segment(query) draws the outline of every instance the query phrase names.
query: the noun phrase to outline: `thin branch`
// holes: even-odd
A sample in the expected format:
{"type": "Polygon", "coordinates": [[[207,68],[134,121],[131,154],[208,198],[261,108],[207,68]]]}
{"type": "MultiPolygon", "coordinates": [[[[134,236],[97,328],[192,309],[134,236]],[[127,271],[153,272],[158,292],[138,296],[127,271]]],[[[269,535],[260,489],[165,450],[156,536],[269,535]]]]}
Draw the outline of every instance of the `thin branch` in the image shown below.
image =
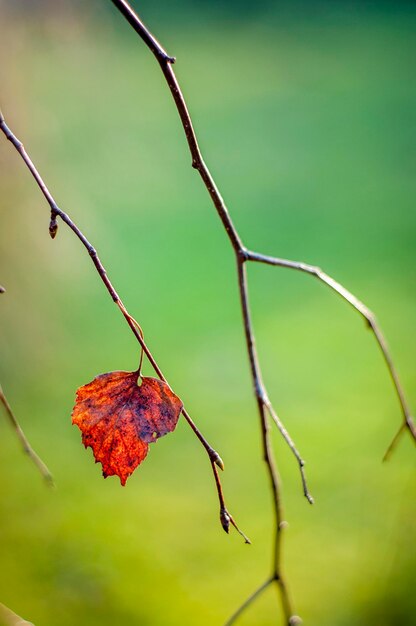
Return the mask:
{"type": "MultiPolygon", "coordinates": [[[[237,620],[250,605],[271,585],[276,581],[274,577],[269,578],[252,593],[238,608],[226,622],[223,626],[230,626],[236,622],[237,620]]],[[[302,620],[296,615],[292,615],[287,622],[288,626],[296,626],[302,623],[302,620]]]]}
{"type": "MultiPolygon", "coordinates": [[[[280,559],[280,550],[281,532],[283,527],[279,486],[279,481],[271,448],[269,430],[265,409],[270,411],[271,405],[262,379],[255,346],[254,333],[251,325],[245,269],[246,251],[229,214],[224,201],[203,159],[189,113],[181,90],[172,67],[173,58],[167,54],[130,6],[125,0],[112,0],[113,3],[152,51],[159,63],[175,102],[184,130],[192,158],[192,167],[198,171],[209,193],[236,255],[240,295],[248,353],[254,390],[258,406],[262,434],[264,457],[271,483],[275,516],[275,546],[273,562],[273,579],[277,584],[282,597],[284,611],[288,625],[292,616],[292,611],[288,593],[282,575],[280,559]]],[[[302,461],[300,465],[303,489],[309,501],[313,502],[306,485],[302,461]]],[[[292,443],[292,451],[296,448],[284,429],[286,441],[292,443]]]]}
{"type": "Polygon", "coordinates": [[[237,619],[268,587],[270,585],[274,582],[274,578],[268,578],[265,582],[256,589],[239,607],[227,621],[223,626],[230,626],[235,623],[237,619]]]}
{"type": "Polygon", "coordinates": [[[305,472],[304,470],[305,462],[300,455],[293,441],[284,425],[276,413],[270,401],[266,398],[265,405],[271,418],[276,425],[283,438],[291,450],[296,459],[297,460],[301,476],[304,496],[306,497],[310,504],[314,504],[314,499],[310,493],[308,487],[305,472]]]}
{"type": "Polygon", "coordinates": [[[257,401],[263,449],[263,458],[266,464],[273,498],[274,522],[274,547],[272,569],[272,579],[277,585],[281,595],[283,610],[287,624],[290,624],[293,614],[291,602],[282,570],[281,555],[281,548],[282,532],[286,525],[283,519],[282,504],[280,493],[280,481],[275,462],[271,444],[269,425],[266,412],[270,403],[263,383],[256,350],[249,305],[247,279],[244,261],[239,259],[237,265],[239,290],[243,317],[245,335],[255,396],[257,401]]]}
{"type": "MultiPolygon", "coordinates": [[[[14,134],[5,122],[4,117],[0,110],[0,129],[17,150],[34,178],[51,209],[51,216],[50,233],[54,237],[56,233],[55,221],[57,216],[71,229],[86,249],[99,275],[112,299],[116,303],[137,340],[159,378],[169,384],[144,339],[139,325],[128,312],[111,282],[103,265],[95,249],[67,213],[60,209],[40,175],[20,140],[14,134]]],[[[187,422],[207,452],[214,473],[216,486],[221,512],[229,517],[231,523],[246,540],[246,536],[239,530],[232,516],[226,508],[220,480],[216,468],[224,469],[224,464],[219,454],[207,441],[198,428],[185,408],[183,408],[182,413],[187,422]]],[[[220,522],[223,526],[223,518],[220,522]]]]}
{"type": "Polygon", "coordinates": [[[228,511],[226,507],[223,495],[222,486],[220,480],[217,466],[212,462],[212,469],[214,474],[214,478],[217,486],[217,490],[219,495],[220,509],[220,519],[222,526],[224,530],[227,534],[229,533],[230,525],[231,524],[243,538],[246,544],[251,544],[250,540],[240,528],[239,528],[234,519],[228,511]]]}
{"type": "MultiPolygon", "coordinates": [[[[299,623],[299,618],[293,615],[286,586],[282,578],[280,556],[281,531],[283,527],[278,477],[271,448],[266,411],[269,413],[297,460],[300,469],[304,494],[310,503],[314,502],[307,486],[304,471],[304,463],[287,431],[271,405],[261,375],[250,316],[245,264],[246,261],[270,262],[271,258],[248,251],[243,244],[229,214],[225,203],[203,159],[187,106],[172,66],[176,58],[169,56],[161,45],[145,26],[126,0],[111,0],[114,5],[127,20],[155,56],[163,73],[180,117],[192,159],[192,167],[198,171],[220,218],[236,256],[240,297],[247,348],[254,392],[258,406],[262,435],[264,458],[270,478],[275,514],[275,541],[273,574],[271,579],[263,586],[240,608],[232,619],[236,618],[259,594],[271,581],[276,581],[281,593],[285,617],[288,624],[299,623]]],[[[314,274],[336,291],[355,307],[366,319],[373,331],[381,348],[395,385],[402,408],[406,426],[415,438],[414,427],[397,374],[390,357],[385,340],[371,313],[351,294],[329,277],[311,266],[286,262],[286,266],[302,270],[314,274]]],[[[275,266],[280,263],[272,262],[275,266]]],[[[396,437],[389,451],[396,441],[396,437]]]]}
{"type": "Polygon", "coordinates": [[[51,473],[46,465],[36,453],[31,446],[20,425],[12,410],[0,384],[0,401],[3,405],[10,422],[22,446],[23,450],[33,462],[49,486],[54,486],[54,481],[51,473]]]}
{"type": "Polygon", "coordinates": [[[200,151],[190,115],[177,79],[172,67],[175,58],[168,55],[129,5],[125,0],[110,0],[122,14],[150,49],[158,61],[167,82],[182,122],[192,159],[192,167],[198,171],[208,191],[220,217],[234,250],[239,253],[243,248],[242,242],[232,221],[225,203],[203,159],[200,151]],[[150,40],[153,45],[148,45],[150,40]]]}
{"type": "Polygon", "coordinates": [[[416,427],[408,404],[396,369],[389,350],[388,345],[379,325],[373,312],[348,290],[318,267],[301,262],[297,262],[279,258],[272,257],[247,250],[246,255],[247,261],[255,262],[292,269],[306,273],[316,278],[325,284],[339,295],[346,301],[363,317],[374,336],[383,355],[399,401],[403,417],[403,423],[394,438],[387,450],[384,459],[386,459],[392,451],[399,437],[406,427],[416,443],[416,427]]]}
{"type": "Polygon", "coordinates": [[[393,439],[387,449],[383,457],[383,462],[387,461],[389,459],[390,455],[397,444],[404,430],[406,430],[407,426],[407,421],[402,423],[400,427],[396,433],[393,439]]]}

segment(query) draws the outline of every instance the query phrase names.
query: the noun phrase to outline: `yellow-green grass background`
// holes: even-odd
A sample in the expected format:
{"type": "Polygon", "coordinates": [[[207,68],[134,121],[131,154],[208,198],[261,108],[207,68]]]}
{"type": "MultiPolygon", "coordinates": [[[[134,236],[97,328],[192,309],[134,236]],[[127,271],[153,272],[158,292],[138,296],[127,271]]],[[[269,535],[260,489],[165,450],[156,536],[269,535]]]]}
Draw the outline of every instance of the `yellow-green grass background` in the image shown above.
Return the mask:
{"type": "MultiPolygon", "coordinates": [[[[77,239],[63,224],[53,242],[48,236],[48,208],[12,145],[0,140],[0,281],[7,289],[0,302],[1,384],[33,445],[52,469],[58,489],[48,490],[21,449],[3,413],[0,422],[0,600],[39,626],[190,625],[220,624],[268,574],[271,558],[272,508],[244,342],[233,255],[208,195],[192,165],[178,117],[160,70],[146,47],[108,3],[40,5],[33,13],[26,4],[0,3],[1,106],[10,125],[25,144],[57,200],[91,239],[130,312],[140,321],[150,348],[202,431],[225,459],[223,483],[229,508],[254,544],[247,547],[234,531],[227,537],[220,527],[215,489],[207,456],[182,418],[175,432],[152,446],[148,457],[122,489],[117,478],[103,479],[70,419],[76,388],[104,371],[136,368],[139,348],[77,239]]],[[[416,88],[414,78],[416,15],[411,4],[312,4],[247,7],[164,2],[157,8],[146,2],[143,17],[177,61],[176,67],[205,155],[245,243],[261,252],[319,264],[374,309],[386,334],[411,403],[415,406],[415,191],[416,88]]],[[[315,279],[283,269],[249,266],[250,295],[258,349],[269,394],[307,462],[307,472],[316,504],[311,508],[302,495],[297,465],[276,431],[273,436],[289,527],[284,537],[284,565],[297,613],[311,626],[410,625],[415,618],[415,448],[406,434],[388,465],[380,461],[401,420],[400,409],[379,350],[359,315],[315,279]]],[[[241,626],[282,623],[277,593],[272,588],[241,618],[241,626]]]]}

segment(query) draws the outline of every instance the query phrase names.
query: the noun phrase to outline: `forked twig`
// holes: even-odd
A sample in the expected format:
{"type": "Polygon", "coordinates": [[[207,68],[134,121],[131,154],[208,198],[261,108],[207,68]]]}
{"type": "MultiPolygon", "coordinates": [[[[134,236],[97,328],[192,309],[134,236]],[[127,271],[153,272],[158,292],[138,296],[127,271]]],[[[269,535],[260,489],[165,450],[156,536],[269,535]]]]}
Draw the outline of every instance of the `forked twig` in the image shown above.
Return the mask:
{"type": "Polygon", "coordinates": [[[54,486],[53,476],[46,465],[36,453],[31,446],[20,425],[12,410],[0,384],[0,401],[3,405],[10,422],[22,446],[23,450],[33,462],[49,486],[54,486]]]}
{"type": "MultiPolygon", "coordinates": [[[[49,231],[53,239],[57,231],[56,217],[60,217],[74,233],[86,249],[99,275],[111,297],[120,310],[141,347],[159,378],[168,384],[163,373],[142,336],[142,332],[138,323],[128,312],[111,282],[103,265],[95,249],[67,213],[60,209],[43,180],[20,140],[13,133],[6,123],[0,110],[0,129],[17,150],[34,178],[50,207],[51,217],[49,231]]],[[[185,408],[182,408],[182,414],[197,437],[202,444],[208,455],[214,474],[218,497],[220,505],[220,520],[224,530],[229,531],[224,525],[224,516],[228,517],[230,522],[240,533],[246,539],[245,535],[239,530],[232,516],[226,507],[217,468],[224,469],[224,464],[219,454],[207,441],[198,428],[185,408]]]]}
{"type": "Polygon", "coordinates": [[[278,476],[271,447],[268,421],[266,410],[275,423],[296,458],[300,469],[304,494],[310,503],[314,502],[307,487],[304,471],[304,463],[287,431],[271,405],[261,375],[255,343],[250,314],[245,263],[250,261],[284,266],[304,271],[316,276],[341,295],[364,316],[373,331],[382,351],[399,397],[404,419],[403,425],[390,446],[386,454],[390,452],[403,429],[407,428],[416,441],[415,428],[395,369],[385,341],[372,313],[359,301],[342,286],[317,268],[305,264],[282,260],[251,252],[245,247],[232,221],[225,203],[204,161],[201,153],[188,109],[172,66],[176,59],[169,55],[146,27],[126,0],[111,0],[116,7],[146,44],[154,55],[159,64],[175,102],[183,127],[192,159],[192,167],[198,171],[205,185],[223,225],[235,253],[241,304],[247,348],[255,397],[257,401],[262,434],[263,452],[271,483],[275,516],[275,543],[272,576],[238,609],[229,623],[239,616],[246,607],[270,584],[276,582],[280,590],[286,623],[290,625],[299,622],[299,618],[293,614],[288,592],[282,574],[280,554],[281,532],[284,526],[282,515],[278,476]]]}
{"type": "Polygon", "coordinates": [[[293,261],[269,256],[250,251],[247,251],[247,260],[260,263],[297,270],[313,276],[329,287],[339,295],[347,302],[363,317],[374,336],[380,348],[388,369],[401,407],[403,418],[403,422],[384,455],[383,460],[386,460],[396,444],[401,433],[407,428],[416,442],[416,427],[393,361],[385,338],[373,312],[367,307],[355,296],[339,283],[323,271],[319,267],[300,262],[293,261]]]}

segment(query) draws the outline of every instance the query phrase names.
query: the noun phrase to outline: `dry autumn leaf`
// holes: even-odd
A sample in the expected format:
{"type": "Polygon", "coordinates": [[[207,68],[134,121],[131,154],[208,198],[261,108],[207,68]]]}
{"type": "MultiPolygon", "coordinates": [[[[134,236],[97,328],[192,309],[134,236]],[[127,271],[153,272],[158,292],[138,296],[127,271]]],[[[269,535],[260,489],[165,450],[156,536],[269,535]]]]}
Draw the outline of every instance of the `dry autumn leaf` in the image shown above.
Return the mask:
{"type": "Polygon", "coordinates": [[[166,383],[158,379],[149,377],[139,377],[138,372],[115,371],[97,376],[92,382],[79,388],[76,395],[76,401],[72,414],[72,423],[81,428],[83,445],[91,447],[96,461],[101,463],[104,477],[118,475],[123,486],[128,478],[147,455],[149,443],[175,429],[183,405],[180,399],[174,394],[166,383]]]}

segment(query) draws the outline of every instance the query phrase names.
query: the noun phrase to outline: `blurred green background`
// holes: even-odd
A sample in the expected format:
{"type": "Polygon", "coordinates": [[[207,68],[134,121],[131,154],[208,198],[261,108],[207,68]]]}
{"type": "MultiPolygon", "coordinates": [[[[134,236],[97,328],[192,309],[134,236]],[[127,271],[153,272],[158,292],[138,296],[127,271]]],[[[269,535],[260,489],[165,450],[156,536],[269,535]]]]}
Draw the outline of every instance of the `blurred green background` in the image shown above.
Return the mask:
{"type": "MultiPolygon", "coordinates": [[[[233,255],[207,193],[191,165],[179,119],[159,69],[148,50],[108,2],[11,2],[0,2],[1,106],[9,123],[26,146],[62,208],[66,209],[95,245],[126,305],[143,327],[148,342],[174,388],[227,465],[223,480],[228,506],[254,545],[246,547],[234,531],[227,537],[219,525],[215,489],[205,453],[183,419],[174,434],[160,440],[123,489],[116,477],[105,480],[70,419],[76,388],[102,372],[136,367],[138,347],[76,238],[61,224],[56,241],[48,237],[49,210],[12,146],[0,137],[0,281],[8,291],[1,299],[1,383],[28,437],[53,471],[58,489],[48,490],[21,451],[7,421],[1,415],[0,530],[0,600],[39,626],[221,624],[268,573],[271,556],[272,512],[243,337],[233,255]]],[[[136,8],[169,52],[177,56],[177,70],[206,158],[247,246],[262,252],[318,264],[377,311],[411,402],[415,406],[415,193],[416,87],[414,79],[416,12],[412,3],[165,2],[135,2],[136,8]]],[[[353,309],[311,278],[281,269],[249,267],[250,293],[260,359],[271,398],[304,456],[316,505],[310,508],[302,496],[297,466],[276,432],[274,438],[288,523],[283,558],[295,607],[306,623],[330,626],[411,624],[415,618],[415,449],[406,434],[388,465],[380,460],[401,419],[399,406],[375,341],[353,309]]],[[[275,590],[271,589],[241,618],[241,626],[283,623],[275,590]]]]}

